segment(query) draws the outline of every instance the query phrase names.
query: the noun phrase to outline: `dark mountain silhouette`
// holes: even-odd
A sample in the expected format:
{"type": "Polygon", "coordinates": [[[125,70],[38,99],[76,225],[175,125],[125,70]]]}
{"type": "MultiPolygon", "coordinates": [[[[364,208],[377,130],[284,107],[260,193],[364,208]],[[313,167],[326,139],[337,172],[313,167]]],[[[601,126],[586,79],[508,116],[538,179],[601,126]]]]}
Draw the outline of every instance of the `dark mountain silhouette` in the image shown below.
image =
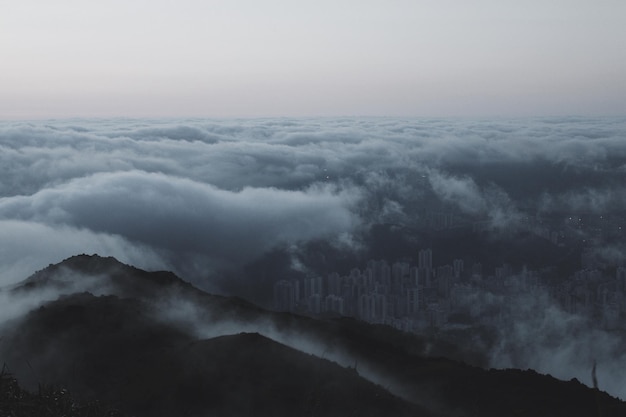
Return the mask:
{"type": "Polygon", "coordinates": [[[63,385],[81,399],[98,399],[136,416],[272,415],[281,416],[308,415],[527,416],[626,416],[624,403],[596,389],[589,388],[575,380],[565,382],[528,370],[487,370],[461,362],[480,364],[484,358],[459,346],[348,319],[316,319],[266,311],[240,299],[208,295],[168,272],[148,272],[119,263],[114,258],[80,255],[43,269],[10,290],[15,297],[36,297],[39,293],[55,290],[61,295],[20,317],[4,324],[0,334],[0,358],[26,388],[35,389],[39,383],[63,385]]]}
{"type": "Polygon", "coordinates": [[[14,290],[21,291],[42,288],[55,288],[61,291],[74,289],[81,286],[92,291],[99,291],[112,292],[121,296],[146,298],[154,296],[165,288],[171,289],[176,287],[190,289],[192,285],[184,281],[171,272],[167,271],[161,271],[149,272],[121,263],[112,257],[106,257],[83,255],[78,255],[67,259],[57,265],[50,265],[46,268],[37,272],[17,286],[14,290]]]}
{"type": "Polygon", "coordinates": [[[149,307],[142,301],[114,296],[93,296],[87,292],[64,297],[30,313],[15,327],[4,334],[9,345],[3,344],[4,360],[26,386],[35,386],[39,380],[63,385],[80,397],[100,399],[134,415],[154,416],[237,415],[254,415],[256,410],[267,410],[270,415],[286,416],[314,414],[343,416],[351,414],[377,416],[390,412],[394,415],[417,415],[418,407],[394,396],[350,370],[326,360],[302,353],[257,334],[243,333],[198,341],[173,327],[154,320],[149,307]]]}

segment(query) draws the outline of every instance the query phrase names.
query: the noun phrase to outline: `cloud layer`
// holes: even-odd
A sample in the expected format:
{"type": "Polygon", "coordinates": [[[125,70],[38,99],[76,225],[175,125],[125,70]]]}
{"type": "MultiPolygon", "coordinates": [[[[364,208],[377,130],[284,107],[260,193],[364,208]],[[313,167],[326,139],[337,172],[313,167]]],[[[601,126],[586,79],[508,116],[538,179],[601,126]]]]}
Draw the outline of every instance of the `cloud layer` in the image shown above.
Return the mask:
{"type": "Polygon", "coordinates": [[[18,196],[0,201],[0,217],[20,220],[24,225],[41,224],[89,231],[106,236],[110,239],[120,238],[126,242],[148,247],[157,252],[176,254],[181,253],[203,255],[216,262],[246,262],[281,243],[327,237],[333,234],[349,231],[356,225],[349,208],[358,200],[358,194],[346,191],[337,191],[329,186],[310,187],[302,191],[281,190],[273,188],[245,188],[236,192],[219,189],[214,186],[176,177],[139,171],[102,173],[76,179],[38,192],[29,196],[18,196]]]}
{"type": "Polygon", "coordinates": [[[626,209],[626,118],[567,118],[485,121],[430,119],[343,118],[338,119],[154,120],[75,120],[0,124],[0,240],[2,244],[0,282],[13,282],[48,264],[79,252],[100,252],[140,266],[172,268],[198,282],[210,275],[212,268],[244,264],[275,248],[323,238],[355,242],[361,229],[378,222],[414,224],[426,207],[451,209],[500,229],[514,226],[525,215],[569,211],[601,213],[626,209]]]}
{"type": "MultiPolygon", "coordinates": [[[[18,282],[47,265],[79,253],[99,253],[148,270],[168,269],[210,291],[225,292],[238,286],[239,294],[267,297],[272,283],[282,278],[308,274],[314,261],[325,267],[332,265],[320,240],[342,255],[347,269],[363,264],[360,253],[385,255],[418,243],[398,234],[366,234],[380,223],[403,226],[393,230],[419,230],[431,213],[451,213],[471,224],[475,222],[495,236],[522,226],[534,218],[573,219],[570,227],[581,240],[593,235],[593,229],[579,228],[579,220],[611,218],[610,225],[619,226],[626,212],[626,118],[582,118],[578,117],[484,121],[438,119],[339,118],[335,119],[157,120],[78,120],[0,123],[0,286],[18,282]]],[[[492,351],[492,366],[532,367],[564,378],[588,374],[589,364],[597,359],[603,386],[623,396],[622,377],[606,367],[608,363],[625,363],[624,354],[616,353],[617,339],[555,308],[543,295],[515,301],[521,319],[499,329],[498,344],[492,351]]],[[[606,241],[596,240],[589,253],[614,264],[626,261],[622,230],[614,230],[606,241]]],[[[0,295],[8,317],[32,305],[0,295]]],[[[510,305],[508,298],[496,303],[510,305]]],[[[489,307],[489,299],[478,304],[489,307]]]]}

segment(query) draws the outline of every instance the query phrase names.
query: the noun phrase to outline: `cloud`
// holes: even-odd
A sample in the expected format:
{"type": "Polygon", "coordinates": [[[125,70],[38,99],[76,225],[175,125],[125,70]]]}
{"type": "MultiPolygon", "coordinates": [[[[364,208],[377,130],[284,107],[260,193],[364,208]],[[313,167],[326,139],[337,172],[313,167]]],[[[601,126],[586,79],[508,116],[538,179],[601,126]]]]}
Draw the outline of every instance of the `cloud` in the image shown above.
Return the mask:
{"type": "Polygon", "coordinates": [[[566,211],[576,213],[600,213],[617,212],[626,208],[626,187],[622,184],[618,184],[610,188],[605,186],[596,188],[587,187],[568,191],[563,193],[543,194],[540,203],[540,209],[546,211],[566,211]]]}
{"type": "MultiPolygon", "coordinates": [[[[321,270],[330,265],[346,266],[361,256],[373,256],[389,242],[373,242],[366,228],[383,222],[406,227],[397,230],[418,230],[432,212],[450,212],[466,222],[483,221],[491,232],[515,229],[525,217],[557,218],[564,213],[611,215],[610,227],[620,227],[626,208],[626,118],[577,118],[492,120],[367,118],[206,120],[200,119],[156,120],[78,120],[30,122],[0,122],[0,285],[13,283],[50,264],[79,253],[99,253],[145,269],[170,269],[208,290],[233,289],[260,298],[277,277],[330,272],[321,270]],[[337,253],[336,263],[323,258],[337,253]]],[[[617,385],[620,376],[605,370],[611,355],[616,342],[605,333],[580,333],[587,325],[560,313],[542,299],[516,301],[515,308],[545,312],[502,329],[500,350],[493,351],[493,365],[532,367],[566,377],[558,369],[574,369],[576,376],[588,374],[589,360],[598,359],[600,383],[617,385]],[[544,335],[570,342],[551,345],[544,335]]],[[[612,265],[624,260],[621,232],[615,231],[612,240],[588,241],[590,253],[612,265]]],[[[487,307],[507,302],[483,297],[472,304],[487,307]]]]}
{"type": "Polygon", "coordinates": [[[236,192],[220,189],[211,185],[160,174],[133,171],[117,173],[103,173],[77,179],[61,185],[43,190],[30,196],[18,196],[0,199],[0,218],[85,230],[100,234],[120,236],[127,242],[133,242],[170,253],[192,253],[210,258],[217,263],[239,263],[247,261],[280,244],[325,237],[351,231],[360,221],[351,213],[351,207],[358,202],[359,195],[356,190],[342,190],[329,186],[318,186],[299,191],[248,187],[236,192]]]}
{"type": "Polygon", "coordinates": [[[66,225],[48,225],[31,221],[13,220],[0,220],[0,286],[11,284],[25,279],[34,272],[68,257],[82,253],[96,253],[106,256],[113,256],[123,262],[152,270],[157,269],[162,269],[165,265],[156,252],[144,245],[128,241],[121,236],[95,232],[84,228],[79,228],[66,225]]]}
{"type": "Polygon", "coordinates": [[[177,141],[179,140],[191,142],[199,142],[211,144],[216,143],[222,138],[219,134],[214,134],[197,126],[175,125],[176,126],[156,127],[147,127],[138,129],[131,132],[129,136],[135,139],[148,140],[158,140],[167,139],[177,141]]]}
{"type": "Polygon", "coordinates": [[[487,208],[487,203],[484,198],[481,191],[473,179],[466,177],[461,178],[443,175],[436,171],[430,173],[428,178],[434,192],[443,200],[448,202],[452,202],[459,206],[463,211],[472,214],[478,214],[484,212],[487,208]]]}
{"type": "Polygon", "coordinates": [[[224,121],[180,120],[99,120],[70,122],[30,123],[5,123],[0,126],[0,145],[2,152],[3,194],[32,193],[44,187],[51,181],[57,183],[100,172],[137,170],[163,173],[212,184],[223,189],[240,189],[246,186],[298,189],[326,179],[334,180],[363,176],[373,172],[422,171],[426,168],[434,168],[459,176],[472,177],[480,186],[485,172],[492,172],[490,180],[512,175],[527,182],[532,180],[537,161],[554,174],[566,176],[579,171],[582,179],[591,172],[604,172],[625,166],[626,146],[623,141],[624,120],[613,120],[505,120],[498,122],[475,122],[459,120],[361,119],[271,119],[224,121]],[[484,169],[492,166],[510,167],[496,172],[484,169]]]}
{"type": "Polygon", "coordinates": [[[196,265],[192,270],[210,269],[216,262],[241,263],[259,256],[271,248],[301,240],[327,238],[363,246],[352,232],[360,227],[382,222],[413,225],[422,212],[445,205],[471,218],[488,221],[494,230],[515,225],[522,213],[552,213],[564,208],[597,211],[626,209],[622,191],[626,173],[626,119],[576,118],[476,121],[456,119],[326,118],[292,119],[275,118],[235,120],[134,120],[112,119],[0,123],[0,220],[35,224],[53,231],[62,228],[102,236],[115,236],[127,245],[144,247],[181,265],[196,265]]]}
{"type": "Polygon", "coordinates": [[[505,191],[492,184],[480,188],[472,178],[450,176],[437,171],[430,171],[428,178],[434,192],[442,201],[456,205],[461,211],[474,216],[480,220],[487,219],[491,228],[512,230],[517,227],[523,216],[517,209],[505,191]]]}
{"type": "Polygon", "coordinates": [[[499,368],[531,368],[564,380],[575,378],[592,387],[591,370],[594,362],[598,363],[598,372],[599,388],[621,398],[626,398],[623,370],[626,366],[626,355],[621,348],[625,339],[620,333],[602,330],[583,317],[565,312],[552,301],[546,291],[539,291],[532,294],[526,294],[499,300],[499,310],[512,312],[512,319],[498,325],[498,341],[491,351],[491,366],[499,368]]]}

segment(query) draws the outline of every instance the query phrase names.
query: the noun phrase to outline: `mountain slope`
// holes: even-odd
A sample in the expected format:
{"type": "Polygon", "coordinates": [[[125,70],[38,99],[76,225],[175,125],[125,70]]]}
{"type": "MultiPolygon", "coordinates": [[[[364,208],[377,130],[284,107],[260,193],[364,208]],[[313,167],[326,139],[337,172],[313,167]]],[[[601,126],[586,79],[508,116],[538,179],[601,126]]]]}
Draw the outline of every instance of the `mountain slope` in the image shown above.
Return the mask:
{"type": "Polygon", "coordinates": [[[392,395],[362,378],[356,373],[323,359],[302,353],[256,334],[240,334],[204,340],[196,340],[173,327],[151,319],[150,307],[140,301],[109,296],[96,297],[86,292],[62,298],[30,313],[15,326],[4,331],[0,347],[3,359],[14,373],[33,388],[40,381],[67,386],[75,394],[88,399],[97,398],[106,401],[129,413],[146,416],[199,415],[249,415],[256,410],[266,410],[273,415],[282,416],[304,415],[315,412],[324,415],[350,415],[379,416],[391,411],[395,415],[428,415],[420,412],[417,407],[392,395]]]}
{"type": "Polygon", "coordinates": [[[215,296],[205,293],[167,272],[150,273],[120,263],[111,258],[81,255],[42,270],[11,290],[14,297],[32,297],[53,292],[67,294],[3,326],[0,342],[0,357],[25,384],[35,387],[38,382],[62,383],[84,397],[102,399],[138,415],[205,415],[211,410],[219,415],[246,415],[261,408],[274,415],[298,415],[314,413],[325,415],[410,415],[485,416],[625,416],[624,403],[575,381],[562,381],[530,371],[480,369],[457,361],[481,362],[480,356],[453,345],[349,319],[316,319],[266,311],[239,299],[215,296]]]}

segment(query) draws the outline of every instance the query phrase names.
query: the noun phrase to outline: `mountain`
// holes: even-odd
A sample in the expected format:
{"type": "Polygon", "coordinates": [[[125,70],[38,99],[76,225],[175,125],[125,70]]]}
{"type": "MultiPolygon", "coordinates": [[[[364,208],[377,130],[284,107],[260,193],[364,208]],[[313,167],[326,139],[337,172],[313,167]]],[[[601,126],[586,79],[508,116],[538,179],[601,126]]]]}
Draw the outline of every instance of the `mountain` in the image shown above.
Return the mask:
{"type": "Polygon", "coordinates": [[[74,292],[80,288],[96,293],[101,292],[113,293],[127,297],[152,297],[164,289],[181,288],[191,289],[192,285],[184,281],[171,272],[167,271],[148,272],[122,263],[111,257],[101,257],[97,255],[78,255],[67,259],[57,265],[50,265],[46,268],[37,272],[15,287],[13,291],[22,291],[49,288],[54,288],[61,292],[66,291],[74,292]]]}
{"type": "Polygon", "coordinates": [[[464,362],[479,364],[483,358],[458,346],[345,318],[320,320],[288,314],[268,312],[242,300],[207,294],[168,272],[148,272],[120,263],[113,258],[79,255],[38,272],[9,290],[13,300],[42,299],[39,306],[12,320],[6,321],[0,329],[0,358],[27,388],[35,389],[40,382],[66,386],[80,398],[103,400],[135,416],[273,415],[458,416],[626,416],[625,403],[575,381],[563,381],[528,370],[487,370],[464,362]]]}
{"type": "Polygon", "coordinates": [[[316,410],[324,415],[349,415],[351,411],[358,411],[359,415],[382,415],[389,409],[396,415],[415,415],[417,407],[392,395],[348,370],[326,360],[302,353],[257,334],[244,333],[201,340],[197,340],[171,326],[154,320],[145,303],[134,299],[122,299],[116,296],[94,296],[86,292],[64,297],[28,314],[17,328],[4,334],[10,345],[2,344],[5,360],[18,375],[24,375],[23,383],[31,386],[41,380],[52,383],[63,384],[79,397],[98,398],[134,415],[157,416],[190,415],[250,415],[255,410],[268,410],[274,415],[303,415],[316,410]],[[28,369],[19,366],[24,362],[28,369]]]}

